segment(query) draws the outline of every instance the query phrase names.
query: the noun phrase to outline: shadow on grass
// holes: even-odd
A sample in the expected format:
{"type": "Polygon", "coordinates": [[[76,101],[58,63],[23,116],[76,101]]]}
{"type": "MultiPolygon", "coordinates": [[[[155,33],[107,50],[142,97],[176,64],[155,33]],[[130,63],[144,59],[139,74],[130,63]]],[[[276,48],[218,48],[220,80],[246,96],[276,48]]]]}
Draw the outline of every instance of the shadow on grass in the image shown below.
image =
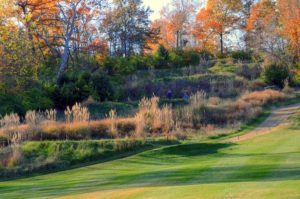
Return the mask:
{"type": "Polygon", "coordinates": [[[167,155],[176,155],[189,157],[190,156],[196,156],[207,155],[216,153],[221,149],[229,147],[233,145],[232,143],[195,143],[193,144],[189,144],[174,146],[163,148],[161,151],[162,154],[167,155]]]}
{"type": "Polygon", "coordinates": [[[165,186],[169,186],[186,185],[226,183],[243,182],[266,181],[298,180],[300,176],[300,167],[291,167],[275,168],[276,166],[272,164],[268,165],[262,165],[251,165],[245,166],[241,168],[238,166],[222,166],[210,168],[209,169],[205,168],[192,168],[175,169],[151,172],[144,173],[135,175],[125,176],[120,176],[113,181],[99,184],[99,187],[121,187],[124,185],[131,187],[139,187],[145,185],[150,187],[165,186]]]}
{"type": "MultiPolygon", "coordinates": [[[[67,177],[67,173],[63,174],[66,178],[49,181],[45,177],[34,178],[40,190],[36,190],[35,195],[43,197],[50,196],[55,196],[98,191],[128,188],[146,187],[172,186],[191,185],[217,183],[248,182],[255,181],[269,181],[298,180],[300,177],[300,168],[298,164],[294,163],[282,165],[276,161],[269,163],[254,162],[247,165],[236,162],[232,164],[222,164],[221,159],[216,162],[207,162],[207,155],[217,155],[221,158],[230,158],[234,155],[236,159],[246,156],[250,156],[278,160],[287,155],[284,153],[266,154],[262,153],[254,154],[232,154],[222,153],[222,149],[227,148],[234,145],[231,143],[195,143],[190,144],[171,146],[157,149],[140,154],[135,158],[126,159],[123,163],[128,164],[128,168],[120,167],[116,164],[114,168],[107,168],[104,170],[96,165],[85,169],[89,172],[80,171],[73,177],[67,177]],[[162,167],[155,165],[161,161],[166,161],[166,165],[162,167]],[[184,162],[179,163],[173,162],[172,156],[184,162]],[[150,169],[143,169],[146,165],[150,169]],[[150,166],[154,166],[152,170],[150,166]],[[129,168],[133,166],[132,170],[129,168]]],[[[31,195],[30,190],[34,189],[31,184],[26,182],[21,184],[11,185],[6,189],[2,189],[2,194],[10,194],[12,190],[18,190],[16,192],[31,195]]],[[[299,157],[297,152],[293,153],[299,157]]]]}

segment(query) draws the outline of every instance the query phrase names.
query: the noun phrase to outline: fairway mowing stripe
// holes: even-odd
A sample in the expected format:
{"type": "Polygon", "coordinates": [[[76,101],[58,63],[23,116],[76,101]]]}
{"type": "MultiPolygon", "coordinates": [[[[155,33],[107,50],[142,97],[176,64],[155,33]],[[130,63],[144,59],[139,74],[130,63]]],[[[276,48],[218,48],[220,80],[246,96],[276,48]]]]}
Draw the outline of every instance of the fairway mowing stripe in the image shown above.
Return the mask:
{"type": "MultiPolygon", "coordinates": [[[[282,137],[283,134],[284,138],[285,139],[278,139],[276,143],[272,143],[273,149],[269,146],[270,150],[266,151],[262,151],[265,153],[266,152],[272,152],[266,157],[269,159],[273,157],[277,155],[277,159],[272,159],[272,167],[265,170],[263,175],[259,178],[255,180],[255,187],[250,188],[249,192],[251,193],[252,197],[259,198],[258,196],[255,196],[255,190],[260,189],[261,192],[261,186],[270,180],[273,180],[275,174],[276,175],[281,166],[283,168],[287,161],[291,158],[294,160],[294,154],[288,155],[284,154],[278,155],[279,152],[279,154],[287,148],[290,148],[291,151],[298,151],[300,150],[300,146],[296,144],[291,144],[298,141],[294,136],[298,136],[299,139],[300,133],[296,134],[290,133],[287,136],[285,129],[282,129],[278,131],[271,135],[270,134],[265,136],[254,139],[253,141],[264,139],[267,139],[272,136],[278,136],[282,137]],[[292,149],[291,146],[295,146],[292,149]]],[[[240,193],[241,195],[244,191],[245,193],[245,188],[243,184],[239,185],[234,186],[233,193],[234,195],[240,193]]],[[[265,161],[262,157],[258,157],[258,159],[257,160],[255,156],[251,161],[249,159],[249,163],[254,162],[265,161]]],[[[280,189],[280,185],[283,183],[276,182],[277,186],[276,186],[279,191],[280,189]]],[[[245,171],[241,170],[239,175],[241,175],[245,174],[245,171]]],[[[298,166],[299,168],[300,164],[299,160],[297,166],[298,166]]],[[[271,190],[266,190],[265,193],[267,193],[271,190]]],[[[300,155],[299,155],[297,160],[298,160],[300,159],[300,155]]],[[[246,141],[249,143],[252,141],[246,141]]],[[[246,199],[245,195],[241,198],[245,197],[246,199]]],[[[300,172],[299,175],[300,177],[300,172]]]]}
{"type": "Polygon", "coordinates": [[[203,144],[179,146],[171,151],[163,148],[154,152],[150,151],[123,159],[95,165],[79,169],[5,182],[0,182],[0,198],[29,198],[56,197],[69,194],[69,198],[89,196],[88,192],[95,198],[148,198],[174,198],[181,196],[180,198],[217,198],[248,198],[276,198],[276,194],[285,194],[293,199],[300,194],[298,175],[299,165],[300,133],[286,128],[268,135],[260,136],[250,140],[241,142],[232,146],[216,147],[217,143],[210,143],[211,145],[205,145],[203,153],[203,144]],[[213,149],[211,154],[206,146],[213,149]],[[293,180],[292,172],[296,172],[293,180]],[[180,149],[191,150],[188,152],[180,149]],[[278,170],[282,170],[279,176],[278,170]],[[250,195],[252,189],[253,195],[250,195]]]}

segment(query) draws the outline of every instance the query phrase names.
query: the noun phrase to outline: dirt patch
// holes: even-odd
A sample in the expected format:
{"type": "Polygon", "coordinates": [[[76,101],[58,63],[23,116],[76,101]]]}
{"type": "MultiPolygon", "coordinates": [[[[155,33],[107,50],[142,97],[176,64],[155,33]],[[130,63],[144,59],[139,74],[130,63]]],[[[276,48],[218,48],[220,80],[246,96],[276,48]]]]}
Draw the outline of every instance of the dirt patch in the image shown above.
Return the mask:
{"type": "Polygon", "coordinates": [[[237,142],[247,140],[257,136],[262,135],[268,134],[270,133],[277,128],[288,124],[288,120],[287,119],[292,115],[299,111],[300,107],[300,102],[299,104],[295,104],[284,107],[278,108],[274,108],[272,111],[271,115],[261,124],[255,129],[248,133],[240,136],[238,136],[224,140],[227,142],[237,142]]]}

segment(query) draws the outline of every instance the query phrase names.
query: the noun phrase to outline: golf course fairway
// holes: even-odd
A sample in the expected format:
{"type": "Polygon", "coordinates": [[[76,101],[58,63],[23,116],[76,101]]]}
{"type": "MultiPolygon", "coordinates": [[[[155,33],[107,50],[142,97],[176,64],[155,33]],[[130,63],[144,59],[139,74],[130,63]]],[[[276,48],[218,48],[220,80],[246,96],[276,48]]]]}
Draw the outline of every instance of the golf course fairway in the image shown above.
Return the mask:
{"type": "Polygon", "coordinates": [[[283,126],[266,135],[258,136],[245,141],[234,143],[209,142],[203,143],[189,143],[174,146],[164,147],[148,151],[126,158],[66,171],[26,178],[0,182],[0,198],[88,198],[216,198],[239,198],[244,199],[251,198],[300,198],[300,131],[283,126]]]}

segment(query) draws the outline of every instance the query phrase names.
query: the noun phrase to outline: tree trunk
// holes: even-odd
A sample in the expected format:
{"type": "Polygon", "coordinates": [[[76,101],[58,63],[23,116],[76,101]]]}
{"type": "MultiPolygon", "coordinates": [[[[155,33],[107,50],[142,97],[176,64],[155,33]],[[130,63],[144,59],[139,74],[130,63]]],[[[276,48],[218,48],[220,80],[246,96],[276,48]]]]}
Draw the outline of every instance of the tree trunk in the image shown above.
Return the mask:
{"type": "Polygon", "coordinates": [[[177,31],[176,34],[176,47],[178,50],[179,46],[179,31],[177,31]]]}
{"type": "Polygon", "coordinates": [[[32,53],[35,54],[36,52],[33,40],[33,36],[29,21],[28,21],[27,17],[26,17],[28,13],[27,13],[26,9],[27,3],[25,4],[20,4],[20,5],[22,9],[25,20],[25,26],[27,30],[28,35],[28,39],[31,41],[32,45],[32,53]]]}
{"type": "Polygon", "coordinates": [[[223,33],[220,33],[220,43],[221,53],[222,57],[224,55],[224,51],[223,40],[223,33]]]}
{"type": "Polygon", "coordinates": [[[61,57],[61,61],[58,74],[57,79],[57,83],[60,84],[65,70],[68,60],[69,50],[69,41],[66,41],[65,45],[64,46],[64,51],[61,57]]]}
{"type": "Polygon", "coordinates": [[[57,83],[60,84],[62,80],[67,64],[70,51],[70,43],[72,36],[74,32],[75,27],[75,23],[77,16],[76,9],[80,1],[77,1],[79,2],[75,5],[72,5],[73,17],[72,15],[71,21],[68,22],[67,27],[68,27],[66,31],[64,42],[64,51],[61,56],[61,61],[58,73],[57,79],[57,83]]]}

